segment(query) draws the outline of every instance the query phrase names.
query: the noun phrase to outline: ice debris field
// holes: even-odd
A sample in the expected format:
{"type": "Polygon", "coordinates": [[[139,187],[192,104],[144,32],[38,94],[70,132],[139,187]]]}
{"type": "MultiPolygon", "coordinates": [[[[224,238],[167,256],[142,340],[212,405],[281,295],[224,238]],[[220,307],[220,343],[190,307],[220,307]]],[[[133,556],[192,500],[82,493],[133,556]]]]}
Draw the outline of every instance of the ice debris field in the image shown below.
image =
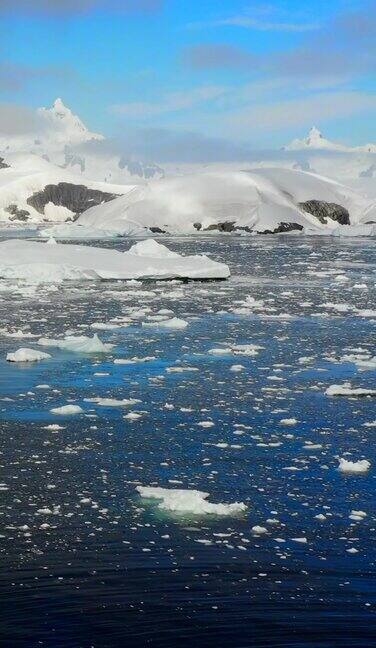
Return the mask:
{"type": "Polygon", "coordinates": [[[194,238],[163,238],[144,256],[145,246],[127,241],[109,242],[100,265],[95,247],[31,242],[0,243],[0,418],[1,559],[9,568],[2,573],[4,624],[21,634],[19,596],[25,606],[48,590],[47,615],[31,620],[41,642],[65,608],[65,639],[90,636],[90,627],[105,633],[111,618],[110,641],[126,640],[136,628],[152,622],[160,626],[160,646],[177,646],[179,634],[194,621],[209,646],[212,632],[220,630],[224,646],[233,645],[234,614],[239,628],[239,645],[265,646],[265,631],[271,646],[314,646],[305,633],[308,618],[330,637],[333,618],[343,647],[370,648],[375,606],[375,479],[376,475],[375,286],[375,242],[331,239],[236,238],[194,238]],[[67,267],[66,250],[75,255],[74,267],[108,279],[72,277],[61,282],[67,267]],[[227,281],[186,283],[177,278],[191,273],[224,274],[227,281]],[[33,267],[36,262],[52,263],[60,269],[46,280],[33,267]],[[139,276],[146,259],[148,282],[123,279],[139,276]],[[286,641],[296,635],[297,644],[286,641]]]}

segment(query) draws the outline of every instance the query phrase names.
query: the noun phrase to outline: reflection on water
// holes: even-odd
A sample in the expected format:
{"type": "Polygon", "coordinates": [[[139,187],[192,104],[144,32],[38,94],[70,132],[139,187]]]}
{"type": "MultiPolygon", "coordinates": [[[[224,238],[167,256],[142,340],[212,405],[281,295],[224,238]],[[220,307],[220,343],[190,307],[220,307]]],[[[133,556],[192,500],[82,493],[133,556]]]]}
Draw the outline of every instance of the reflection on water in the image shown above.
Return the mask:
{"type": "MultiPolygon", "coordinates": [[[[180,252],[202,251],[230,264],[233,276],[225,283],[171,283],[125,284],[120,282],[48,287],[27,287],[0,282],[0,417],[1,569],[2,643],[7,646],[194,646],[368,648],[375,643],[375,399],[328,398],[324,393],[327,386],[348,381],[354,386],[376,388],[374,371],[359,368],[343,355],[374,354],[374,318],[360,316],[358,311],[375,309],[375,254],[373,241],[327,241],[301,238],[250,238],[168,239],[168,246],[180,252]],[[35,348],[38,336],[55,337],[69,331],[92,336],[91,324],[111,322],[119,327],[97,332],[117,347],[105,356],[86,356],[50,349],[52,360],[28,366],[6,364],[5,354],[22,346],[35,348]],[[184,517],[167,513],[137,495],[136,484],[208,491],[211,502],[245,502],[247,514],[233,517],[184,517]],[[366,458],[374,464],[366,475],[346,476],[337,472],[338,457],[356,460],[366,458]],[[188,320],[188,328],[176,331],[141,325],[159,316],[161,311],[188,320]],[[208,353],[214,348],[250,343],[262,347],[253,355],[208,353]],[[88,400],[97,397],[141,400],[127,408],[103,407],[88,400]],[[71,403],[82,406],[84,414],[67,418],[51,415],[50,409],[71,403]],[[20,339],[8,335],[20,329],[37,337],[20,339]],[[150,358],[130,364],[114,364],[119,359],[150,358]],[[244,303],[250,296],[258,302],[244,312],[244,303]],[[353,511],[364,512],[360,520],[349,518],[353,511]],[[262,535],[251,530],[255,525],[267,529],[262,535]]],[[[127,241],[115,243],[120,249],[130,247],[127,241]]]]}

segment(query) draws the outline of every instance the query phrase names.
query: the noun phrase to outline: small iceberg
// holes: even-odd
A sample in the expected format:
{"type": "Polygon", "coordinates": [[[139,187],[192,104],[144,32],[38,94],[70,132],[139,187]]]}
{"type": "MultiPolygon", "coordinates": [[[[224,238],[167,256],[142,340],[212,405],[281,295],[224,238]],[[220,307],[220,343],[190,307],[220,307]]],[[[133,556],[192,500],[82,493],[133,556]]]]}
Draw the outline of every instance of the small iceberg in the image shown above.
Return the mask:
{"type": "Polygon", "coordinates": [[[364,388],[352,388],[351,383],[346,383],[342,385],[336,384],[332,385],[326,389],[325,394],[329,396],[340,396],[357,397],[376,396],[376,390],[372,389],[364,388]]]}
{"type": "Polygon", "coordinates": [[[244,503],[238,502],[227,504],[222,503],[216,504],[208,502],[209,493],[194,490],[180,489],[168,489],[157,487],[150,487],[138,486],[136,489],[142,498],[162,500],[157,507],[163,510],[178,513],[184,513],[198,515],[203,515],[210,514],[223,516],[234,515],[247,511],[247,507],[244,503]]]}
{"type": "Polygon", "coordinates": [[[66,405],[57,408],[53,408],[49,411],[54,415],[69,416],[83,413],[83,409],[79,406],[75,405],[66,405]]]}
{"type": "Polygon", "coordinates": [[[368,472],[372,464],[367,460],[361,460],[354,462],[347,460],[343,458],[339,458],[339,465],[338,470],[343,473],[352,474],[362,474],[368,472]]]}
{"type": "Polygon", "coordinates": [[[31,362],[35,362],[51,358],[51,355],[40,351],[27,348],[21,348],[13,353],[8,353],[5,359],[9,362],[18,363],[31,362]]]}
{"type": "Polygon", "coordinates": [[[171,251],[166,247],[151,239],[140,241],[125,252],[115,250],[89,246],[57,243],[53,245],[46,243],[12,239],[0,243],[0,278],[11,279],[21,279],[32,284],[61,282],[67,280],[105,280],[116,279],[120,280],[143,279],[227,279],[230,274],[228,266],[214,261],[203,255],[187,256],[185,257],[171,251]]]}
{"type": "Polygon", "coordinates": [[[57,339],[41,338],[38,340],[38,344],[45,347],[55,347],[66,351],[80,353],[103,353],[111,351],[114,347],[114,345],[107,343],[103,343],[96,333],[92,338],[85,336],[67,336],[63,339],[57,339]]]}

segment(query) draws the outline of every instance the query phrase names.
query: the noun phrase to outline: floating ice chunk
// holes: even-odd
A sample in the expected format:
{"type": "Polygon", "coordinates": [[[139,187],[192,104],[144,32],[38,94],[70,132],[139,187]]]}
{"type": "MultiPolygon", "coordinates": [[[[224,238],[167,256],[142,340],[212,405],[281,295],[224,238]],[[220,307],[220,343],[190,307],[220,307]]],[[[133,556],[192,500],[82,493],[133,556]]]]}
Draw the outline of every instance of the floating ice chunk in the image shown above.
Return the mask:
{"type": "Polygon", "coordinates": [[[149,498],[161,500],[161,503],[157,506],[161,509],[172,512],[183,513],[188,513],[196,515],[201,515],[210,514],[223,516],[239,514],[247,510],[247,506],[243,503],[236,502],[231,504],[224,504],[222,503],[216,504],[206,501],[210,494],[195,490],[173,489],[168,489],[156,487],[147,487],[139,486],[135,488],[143,498],[149,498]]]}
{"type": "Polygon", "coordinates": [[[120,400],[108,398],[101,398],[97,398],[85,399],[85,402],[91,402],[96,404],[101,407],[127,407],[135,405],[141,402],[140,400],[136,399],[124,399],[120,400]]]}
{"type": "Polygon", "coordinates": [[[360,460],[355,462],[349,461],[343,458],[339,458],[339,465],[338,470],[343,473],[352,474],[362,474],[367,472],[371,468],[371,463],[367,460],[360,460]]]}
{"type": "Polygon", "coordinates": [[[351,397],[376,396],[376,390],[364,388],[352,388],[350,383],[345,383],[342,385],[332,385],[326,389],[325,394],[329,396],[349,396],[351,397]]]}
{"type": "Polygon", "coordinates": [[[295,426],[298,422],[299,421],[295,418],[287,418],[285,419],[281,419],[280,421],[280,425],[287,426],[295,426]]]}
{"type": "Polygon", "coordinates": [[[252,527],[251,531],[256,535],[262,535],[266,533],[268,533],[268,529],[264,527],[256,525],[252,527]]]}
{"type": "Polygon", "coordinates": [[[212,355],[225,355],[232,354],[237,355],[252,356],[257,356],[259,352],[263,347],[258,345],[252,344],[244,344],[240,345],[230,345],[224,348],[214,348],[209,350],[208,353],[212,355]]]}
{"type": "Polygon", "coordinates": [[[357,510],[351,510],[351,515],[358,517],[363,519],[367,517],[367,513],[363,511],[357,510]]]}
{"type": "Polygon", "coordinates": [[[375,317],[376,319],[376,310],[366,309],[362,309],[364,310],[358,310],[357,313],[358,316],[367,318],[368,317],[372,318],[375,317]]]}
{"type": "Polygon", "coordinates": [[[130,254],[142,257],[162,258],[179,258],[180,255],[170,250],[165,246],[159,243],[153,239],[146,239],[132,246],[128,252],[130,254]]]}
{"type": "Polygon", "coordinates": [[[38,337],[30,332],[23,332],[22,330],[10,331],[4,328],[3,328],[1,329],[0,330],[0,335],[4,335],[4,336],[17,339],[21,339],[28,338],[28,339],[38,337]]]}
{"type": "Polygon", "coordinates": [[[52,408],[50,411],[52,414],[66,416],[74,415],[83,413],[83,411],[81,407],[76,405],[67,405],[60,407],[56,408],[52,408]]]}
{"type": "Polygon", "coordinates": [[[27,348],[21,348],[13,353],[8,353],[5,359],[9,362],[34,362],[43,360],[51,358],[51,355],[40,351],[27,348]]]}
{"type": "Polygon", "coordinates": [[[228,266],[199,255],[186,257],[176,254],[152,240],[140,242],[128,251],[122,252],[117,250],[80,245],[63,244],[49,245],[44,243],[13,239],[0,243],[0,277],[5,278],[23,279],[29,283],[48,283],[67,280],[110,279],[170,279],[179,278],[202,279],[227,279],[230,274],[228,266]]]}
{"type": "Polygon", "coordinates": [[[133,357],[129,359],[124,359],[120,358],[114,360],[114,364],[117,365],[128,365],[138,363],[142,363],[155,361],[157,359],[156,356],[148,356],[141,358],[137,357],[133,357]]]}
{"type": "Polygon", "coordinates": [[[208,351],[209,354],[214,355],[228,355],[232,353],[231,349],[229,348],[213,348],[208,351]]]}
{"type": "Polygon", "coordinates": [[[353,353],[351,354],[346,354],[339,358],[339,362],[347,362],[355,364],[358,369],[362,371],[372,370],[376,369],[376,356],[372,357],[370,353],[353,353]]]}
{"type": "Polygon", "coordinates": [[[197,372],[200,370],[196,367],[182,366],[184,367],[167,367],[166,370],[167,373],[184,373],[189,372],[187,373],[197,372]]]}
{"type": "Polygon", "coordinates": [[[90,328],[97,330],[114,330],[128,326],[128,324],[127,323],[117,324],[109,322],[108,323],[102,322],[95,322],[90,325],[90,328]]]}
{"type": "Polygon", "coordinates": [[[236,373],[241,372],[246,368],[243,365],[239,364],[235,365],[233,365],[230,367],[230,371],[236,373]]]}
{"type": "Polygon", "coordinates": [[[185,329],[188,325],[188,321],[176,317],[162,321],[144,322],[141,324],[144,326],[155,326],[174,329],[185,329]]]}
{"type": "Polygon", "coordinates": [[[85,336],[66,336],[63,340],[43,338],[39,339],[38,344],[45,347],[56,347],[62,350],[80,353],[102,353],[110,351],[114,348],[115,345],[104,343],[100,340],[96,333],[92,338],[85,336]]]}
{"type": "Polygon", "coordinates": [[[124,420],[125,419],[132,421],[135,421],[140,419],[143,415],[140,413],[135,412],[131,412],[124,416],[124,420]]]}

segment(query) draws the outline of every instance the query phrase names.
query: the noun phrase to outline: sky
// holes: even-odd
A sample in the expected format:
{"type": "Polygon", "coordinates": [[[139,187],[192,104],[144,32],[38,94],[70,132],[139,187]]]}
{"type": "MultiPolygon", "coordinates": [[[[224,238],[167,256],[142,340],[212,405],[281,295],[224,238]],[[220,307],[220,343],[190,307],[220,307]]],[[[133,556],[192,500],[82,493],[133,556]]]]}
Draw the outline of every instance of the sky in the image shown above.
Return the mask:
{"type": "Polygon", "coordinates": [[[376,142],[376,0],[273,0],[269,1],[219,0],[0,0],[0,131],[7,130],[12,114],[49,105],[59,96],[93,130],[116,140],[127,141],[133,153],[147,151],[162,159],[174,151],[193,148],[197,151],[211,150],[211,157],[236,158],[242,150],[279,148],[295,137],[302,137],[313,124],[319,127],[328,138],[351,145],[376,142]]]}

